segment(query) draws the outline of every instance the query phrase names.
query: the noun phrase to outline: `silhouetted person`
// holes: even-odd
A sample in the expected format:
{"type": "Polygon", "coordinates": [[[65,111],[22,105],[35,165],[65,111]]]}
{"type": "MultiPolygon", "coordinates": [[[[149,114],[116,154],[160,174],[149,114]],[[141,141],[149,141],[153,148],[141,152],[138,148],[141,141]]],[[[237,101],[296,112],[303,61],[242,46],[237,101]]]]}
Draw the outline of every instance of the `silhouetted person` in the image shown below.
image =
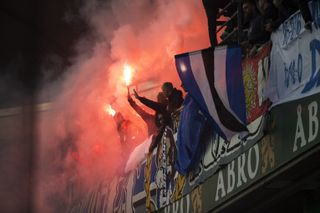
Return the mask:
{"type": "Polygon", "coordinates": [[[174,112],[181,107],[184,99],[183,100],[183,96],[182,91],[175,88],[173,86],[171,82],[164,82],[162,86],[162,90],[165,96],[167,97],[168,101],[167,111],[170,113],[174,112]]]}
{"type": "Polygon", "coordinates": [[[117,130],[123,150],[124,158],[129,156],[127,156],[133,149],[134,148],[144,140],[143,135],[143,131],[136,125],[131,121],[127,119],[125,119],[121,113],[117,112],[114,117],[115,122],[117,127],[117,130]]]}
{"type": "Polygon", "coordinates": [[[309,7],[308,2],[311,0],[298,0],[298,3],[301,14],[305,22],[305,29],[312,31],[312,17],[309,7]]]}
{"type": "Polygon", "coordinates": [[[312,31],[312,16],[309,7],[308,2],[311,0],[273,0],[273,4],[277,7],[281,15],[286,19],[299,9],[300,9],[301,14],[305,22],[305,26],[304,27],[308,30],[312,31]]]}
{"type": "Polygon", "coordinates": [[[263,44],[270,40],[271,32],[266,31],[265,26],[265,21],[263,16],[259,13],[258,9],[254,0],[244,0],[242,10],[243,8],[244,20],[244,28],[246,32],[247,30],[247,40],[242,42],[241,44],[246,55],[250,57],[254,56],[257,52],[259,47],[263,44]]]}
{"type": "Polygon", "coordinates": [[[261,13],[263,18],[264,26],[265,31],[270,32],[271,32],[276,28],[279,26],[274,26],[274,24],[278,19],[279,14],[277,9],[272,2],[272,0],[260,0],[258,1],[259,7],[259,9],[261,13]]]}
{"type": "Polygon", "coordinates": [[[141,117],[147,125],[148,130],[148,134],[149,136],[156,133],[157,129],[156,120],[156,116],[153,114],[148,113],[139,106],[136,103],[132,98],[129,93],[129,90],[128,93],[128,101],[131,106],[141,117]]]}
{"type": "Polygon", "coordinates": [[[171,128],[172,124],[170,114],[167,110],[168,105],[168,101],[162,92],[158,93],[158,94],[157,98],[158,102],[153,101],[144,97],[139,96],[137,92],[134,89],[134,94],[137,99],[146,106],[154,110],[155,112],[155,123],[157,127],[157,132],[155,133],[148,151],[152,152],[154,148],[158,145],[161,139],[164,132],[166,126],[170,126],[171,128]]]}
{"type": "Polygon", "coordinates": [[[127,138],[127,129],[131,122],[129,120],[125,120],[122,114],[120,113],[116,113],[114,117],[114,119],[116,123],[117,129],[120,139],[121,145],[126,144],[127,138]]]}
{"type": "Polygon", "coordinates": [[[277,9],[278,13],[278,17],[270,23],[268,23],[265,25],[265,29],[270,32],[273,31],[274,31],[287,19],[295,12],[298,10],[298,4],[291,0],[273,0],[273,4],[277,9]]]}
{"type": "Polygon", "coordinates": [[[159,121],[159,117],[160,115],[165,119],[165,123],[168,125],[170,125],[170,115],[168,111],[167,110],[168,105],[168,101],[167,99],[162,92],[158,93],[157,98],[157,102],[144,97],[138,95],[138,94],[135,89],[134,92],[134,94],[135,98],[139,100],[140,102],[151,109],[153,109],[155,112],[155,123],[158,128],[162,125],[161,124],[159,121]]]}
{"type": "Polygon", "coordinates": [[[258,44],[262,44],[270,40],[270,32],[265,31],[264,21],[263,17],[259,12],[257,8],[256,4],[254,0],[244,0],[243,5],[243,10],[245,21],[247,25],[248,29],[248,39],[249,43],[253,45],[258,44]]]}
{"type": "Polygon", "coordinates": [[[288,18],[299,9],[298,0],[273,0],[273,3],[278,10],[287,18],[288,18]]]}

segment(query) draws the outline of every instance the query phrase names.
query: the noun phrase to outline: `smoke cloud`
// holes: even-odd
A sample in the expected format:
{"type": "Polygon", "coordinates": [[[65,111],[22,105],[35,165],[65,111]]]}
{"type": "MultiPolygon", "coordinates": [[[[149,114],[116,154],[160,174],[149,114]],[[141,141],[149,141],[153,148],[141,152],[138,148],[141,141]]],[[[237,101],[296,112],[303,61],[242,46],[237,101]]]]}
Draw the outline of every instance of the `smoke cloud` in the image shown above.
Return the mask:
{"type": "MultiPolygon", "coordinates": [[[[116,124],[112,116],[108,115],[105,111],[106,104],[111,104],[114,109],[133,123],[134,127],[140,131],[142,137],[147,137],[146,126],[142,120],[130,107],[127,101],[127,88],[124,83],[122,74],[124,63],[130,64],[135,70],[132,85],[152,81],[154,85],[160,85],[165,81],[172,81],[177,88],[180,84],[174,64],[174,55],[208,47],[209,43],[205,13],[200,0],[117,0],[104,2],[96,0],[90,0],[81,5],[80,13],[88,25],[91,33],[83,37],[75,46],[76,54],[72,60],[72,66],[64,71],[65,75],[52,84],[46,87],[46,91],[57,94],[51,104],[49,110],[41,112],[39,116],[39,145],[37,149],[37,166],[35,207],[36,211],[49,212],[65,211],[64,206],[72,200],[79,199],[81,194],[85,194],[103,179],[109,178],[121,172],[125,164],[125,157],[141,140],[134,143],[125,148],[120,142],[116,124]]],[[[154,93],[140,93],[155,100],[154,93]]]]}

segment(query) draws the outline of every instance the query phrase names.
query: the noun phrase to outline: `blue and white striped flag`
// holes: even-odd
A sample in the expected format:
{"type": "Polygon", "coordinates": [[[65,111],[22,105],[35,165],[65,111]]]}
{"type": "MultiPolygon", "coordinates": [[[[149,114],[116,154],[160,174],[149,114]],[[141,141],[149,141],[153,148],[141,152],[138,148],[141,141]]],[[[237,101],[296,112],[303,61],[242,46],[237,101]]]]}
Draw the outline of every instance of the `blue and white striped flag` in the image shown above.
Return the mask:
{"type": "Polygon", "coordinates": [[[189,93],[196,102],[203,113],[207,116],[215,131],[222,137],[228,140],[237,133],[243,132],[247,131],[246,124],[246,107],[242,74],[241,57],[241,47],[230,47],[224,46],[222,47],[210,48],[199,51],[177,55],[175,57],[177,69],[181,80],[188,93],[189,93]]]}

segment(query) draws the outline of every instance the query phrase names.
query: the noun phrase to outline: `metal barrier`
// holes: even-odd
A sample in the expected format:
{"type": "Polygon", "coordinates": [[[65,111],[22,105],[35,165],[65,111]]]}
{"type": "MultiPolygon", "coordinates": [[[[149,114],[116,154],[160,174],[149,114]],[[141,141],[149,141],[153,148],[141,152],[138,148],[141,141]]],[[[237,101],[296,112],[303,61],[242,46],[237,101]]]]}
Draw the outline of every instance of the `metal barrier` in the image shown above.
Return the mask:
{"type": "Polygon", "coordinates": [[[233,19],[237,17],[237,28],[232,31],[221,43],[220,41],[220,45],[222,45],[226,44],[229,39],[237,33],[237,39],[238,43],[241,43],[243,36],[243,13],[242,8],[243,0],[231,0],[218,14],[218,18],[234,4],[237,4],[237,11],[231,15],[228,21],[222,23],[216,31],[216,33],[218,33],[226,27],[233,19]]]}

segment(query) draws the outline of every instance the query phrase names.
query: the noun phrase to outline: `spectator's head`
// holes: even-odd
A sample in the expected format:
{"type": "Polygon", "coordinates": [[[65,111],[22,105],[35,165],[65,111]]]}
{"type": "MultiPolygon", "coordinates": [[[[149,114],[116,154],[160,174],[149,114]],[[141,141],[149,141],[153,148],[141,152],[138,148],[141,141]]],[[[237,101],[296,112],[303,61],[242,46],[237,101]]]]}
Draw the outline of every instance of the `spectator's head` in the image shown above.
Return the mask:
{"type": "Polygon", "coordinates": [[[267,11],[267,7],[268,8],[272,5],[272,1],[270,0],[258,0],[258,7],[260,12],[264,15],[265,15],[267,11]]]}
{"type": "Polygon", "coordinates": [[[242,8],[243,10],[244,17],[247,19],[249,19],[255,14],[256,10],[256,4],[254,0],[244,0],[242,8]]]}
{"type": "Polygon", "coordinates": [[[281,5],[283,1],[284,0],[274,0],[272,1],[275,6],[275,7],[279,8],[281,5]]]}
{"type": "Polygon", "coordinates": [[[167,103],[167,99],[163,92],[159,92],[157,96],[157,102],[159,103],[163,103],[163,104],[167,103]]]}
{"type": "Polygon", "coordinates": [[[171,82],[165,82],[164,84],[163,82],[162,89],[162,90],[165,96],[168,97],[170,96],[173,90],[173,86],[171,82]]]}

